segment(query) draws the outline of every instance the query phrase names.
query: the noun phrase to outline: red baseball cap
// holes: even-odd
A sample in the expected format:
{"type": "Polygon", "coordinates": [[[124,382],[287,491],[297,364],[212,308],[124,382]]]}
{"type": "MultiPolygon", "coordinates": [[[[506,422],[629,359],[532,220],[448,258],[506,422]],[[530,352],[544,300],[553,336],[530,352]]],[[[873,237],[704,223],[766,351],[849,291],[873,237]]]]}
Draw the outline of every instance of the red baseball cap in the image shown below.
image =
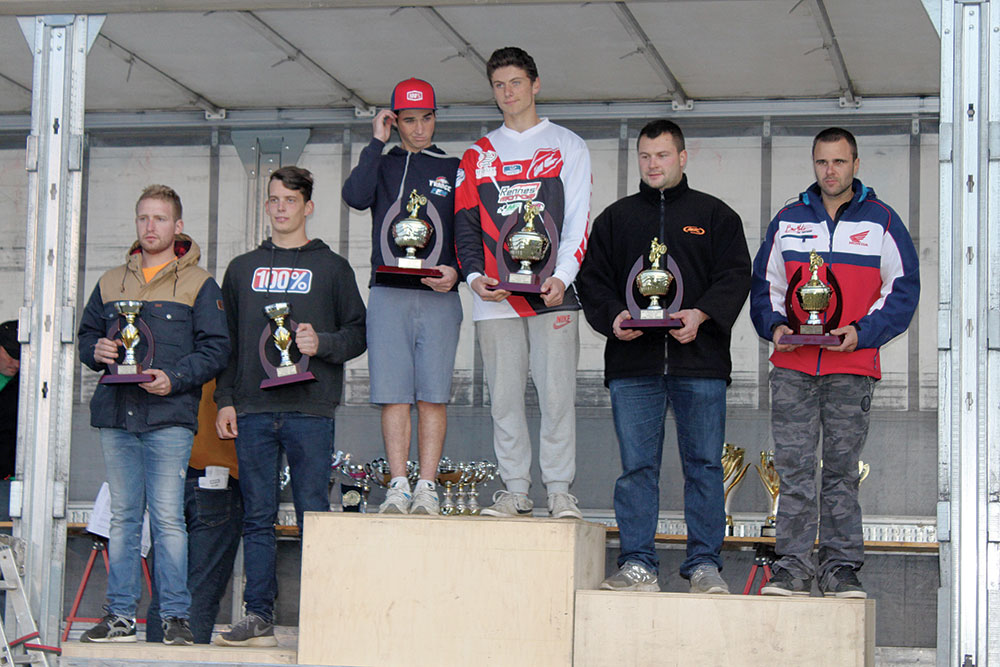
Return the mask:
{"type": "Polygon", "coordinates": [[[437,110],[433,86],[427,82],[413,77],[397,84],[393,91],[391,104],[392,112],[407,109],[418,109],[437,110]]]}

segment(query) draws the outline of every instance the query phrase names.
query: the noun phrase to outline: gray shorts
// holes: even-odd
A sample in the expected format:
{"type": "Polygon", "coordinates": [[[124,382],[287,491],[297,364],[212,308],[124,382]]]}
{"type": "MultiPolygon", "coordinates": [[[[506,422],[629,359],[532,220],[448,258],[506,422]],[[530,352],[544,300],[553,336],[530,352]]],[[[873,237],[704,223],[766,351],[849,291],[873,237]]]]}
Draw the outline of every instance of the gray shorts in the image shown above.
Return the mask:
{"type": "Polygon", "coordinates": [[[461,302],[457,292],[439,293],[435,291],[373,286],[370,291],[366,320],[371,403],[380,404],[411,404],[417,401],[432,403],[448,403],[451,395],[451,385],[460,327],[463,317],[461,302]]]}

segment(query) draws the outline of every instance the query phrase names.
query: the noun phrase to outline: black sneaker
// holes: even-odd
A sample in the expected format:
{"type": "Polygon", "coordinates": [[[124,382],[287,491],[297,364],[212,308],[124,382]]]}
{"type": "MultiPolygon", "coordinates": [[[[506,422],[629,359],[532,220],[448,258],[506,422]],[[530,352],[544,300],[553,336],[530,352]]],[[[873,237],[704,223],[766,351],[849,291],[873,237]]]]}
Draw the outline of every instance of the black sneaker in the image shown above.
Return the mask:
{"type": "Polygon", "coordinates": [[[277,645],[272,623],[251,612],[240,621],[232,626],[229,631],[216,636],[212,642],[217,645],[228,646],[244,646],[273,647],[277,645]]]}
{"type": "Polygon", "coordinates": [[[801,579],[794,577],[789,571],[782,569],[775,570],[771,579],[761,588],[760,593],[764,595],[787,596],[809,596],[812,588],[812,578],[801,579]]]}
{"type": "Polygon", "coordinates": [[[190,629],[188,619],[176,617],[169,617],[162,620],[163,638],[162,640],[164,644],[173,645],[193,645],[194,641],[193,635],[190,629]]]}
{"type": "Polygon", "coordinates": [[[824,596],[851,599],[864,599],[868,596],[861,584],[853,567],[847,566],[841,566],[827,576],[821,589],[824,596]]]}
{"type": "Polygon", "coordinates": [[[80,641],[85,643],[124,642],[136,642],[136,632],[134,620],[111,613],[107,613],[98,624],[85,631],[81,636],[80,641]]]}

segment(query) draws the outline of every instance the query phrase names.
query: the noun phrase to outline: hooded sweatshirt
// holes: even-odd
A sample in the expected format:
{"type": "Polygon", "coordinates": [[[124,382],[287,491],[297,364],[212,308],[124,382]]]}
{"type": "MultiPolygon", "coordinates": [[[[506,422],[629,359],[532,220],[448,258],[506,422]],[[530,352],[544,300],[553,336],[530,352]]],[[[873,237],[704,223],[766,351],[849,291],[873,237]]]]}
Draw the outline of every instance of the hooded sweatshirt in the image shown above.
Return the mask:
{"type": "Polygon", "coordinates": [[[344,258],[332,251],[322,240],[314,239],[299,248],[280,248],[267,239],[256,249],[234,259],[227,269],[222,288],[233,352],[228,366],[218,379],[215,399],[219,408],[233,406],[238,413],[293,412],[332,418],[343,393],[343,363],[365,352],[365,307],[359,293],[353,269],[344,258]],[[285,385],[266,390],[260,389],[260,383],[268,377],[259,356],[262,349],[271,365],[280,364],[280,355],[271,336],[274,326],[264,311],[265,305],[286,301],[291,307],[284,326],[292,332],[291,361],[298,362],[301,356],[294,342],[294,323],[310,323],[319,337],[319,352],[308,360],[308,370],[317,380],[285,385]]]}

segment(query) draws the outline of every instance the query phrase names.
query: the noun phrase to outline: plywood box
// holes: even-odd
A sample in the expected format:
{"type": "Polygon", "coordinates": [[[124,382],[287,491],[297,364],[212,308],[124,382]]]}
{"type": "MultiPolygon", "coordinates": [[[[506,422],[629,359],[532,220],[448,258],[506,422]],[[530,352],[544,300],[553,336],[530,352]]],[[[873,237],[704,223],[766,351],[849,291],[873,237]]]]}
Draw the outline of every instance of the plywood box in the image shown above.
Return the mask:
{"type": "Polygon", "coordinates": [[[654,665],[658,666],[725,665],[729,667],[777,667],[781,666],[838,667],[870,667],[874,666],[875,602],[871,600],[844,600],[832,598],[796,597],[695,595],[679,593],[622,593],[599,591],[578,591],[576,604],[575,667],[590,667],[614,665],[654,665]]]}
{"type": "MultiPolygon", "coordinates": [[[[193,665],[228,663],[273,664],[296,664],[296,652],[294,648],[286,647],[263,648],[247,647],[222,647],[209,645],[173,646],[139,641],[135,643],[85,643],[70,641],[62,644],[62,656],[59,661],[59,665],[122,665],[134,660],[136,664],[160,661],[171,664],[183,663],[193,665]]],[[[54,660],[50,657],[50,663],[54,664],[54,660]]]]}
{"type": "Polygon", "coordinates": [[[575,591],[596,588],[604,576],[605,527],[572,519],[555,520],[527,518],[429,517],[326,513],[305,514],[298,654],[299,664],[368,666],[515,665],[568,666],[572,664],[575,591]]]}

